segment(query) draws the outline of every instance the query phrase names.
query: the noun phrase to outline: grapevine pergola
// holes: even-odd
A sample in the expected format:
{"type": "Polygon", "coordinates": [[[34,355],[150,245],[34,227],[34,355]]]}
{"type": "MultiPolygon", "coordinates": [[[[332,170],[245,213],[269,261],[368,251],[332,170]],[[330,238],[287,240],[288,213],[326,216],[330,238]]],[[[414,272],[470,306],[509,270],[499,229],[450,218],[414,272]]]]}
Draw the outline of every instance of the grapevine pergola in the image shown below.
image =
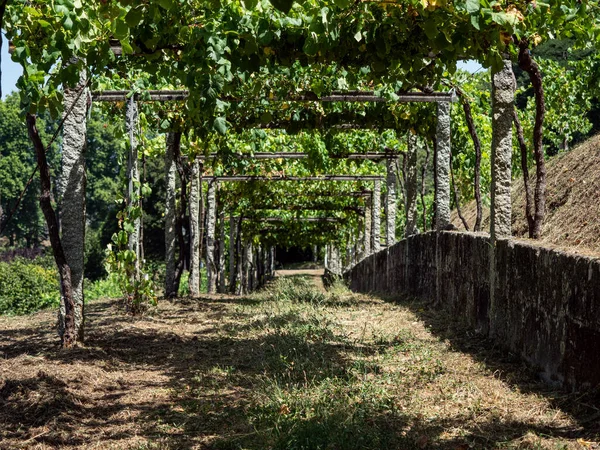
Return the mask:
{"type": "MultiPolygon", "coordinates": [[[[435,140],[435,228],[439,232],[450,223],[450,105],[454,94],[435,91],[460,59],[474,59],[492,68],[492,174],[490,231],[493,239],[510,235],[511,213],[510,199],[512,135],[515,83],[510,60],[518,55],[520,65],[527,68],[529,48],[548,37],[562,35],[588,42],[596,42],[597,5],[592,1],[516,2],[512,4],[474,0],[443,2],[405,0],[369,2],[307,0],[300,5],[291,0],[266,1],[256,0],[224,2],[167,0],[88,2],[77,0],[20,0],[9,4],[4,26],[13,42],[13,58],[26,68],[19,86],[42,177],[42,203],[63,286],[60,328],[64,346],[83,338],[83,269],[85,213],[85,168],[82,163],[85,150],[86,118],[91,101],[126,104],[126,130],[129,137],[128,206],[117,242],[129,248],[116,256],[116,262],[127,270],[127,295],[137,300],[147,287],[141,274],[140,231],[142,189],[138,164],[139,102],[159,102],[153,123],[167,134],[165,173],[167,181],[166,220],[167,295],[174,294],[176,221],[175,178],[183,133],[208,147],[216,138],[255,129],[285,129],[292,135],[301,130],[395,130],[417,135],[433,123],[430,110],[400,110],[412,102],[436,103],[435,140]],[[50,181],[44,146],[35,127],[35,113],[46,110],[63,117],[62,211],[61,236],[50,199],[50,181]]],[[[206,246],[209,292],[225,287],[224,276],[217,277],[218,268],[224,268],[224,244],[215,258],[216,222],[224,223],[224,210],[217,211],[217,184],[251,181],[250,185],[279,182],[328,183],[372,183],[362,226],[363,256],[380,250],[380,220],[382,180],[379,174],[285,174],[203,174],[205,165],[223,160],[220,149],[193,155],[189,180],[190,249],[190,287],[193,295],[198,293],[200,230],[198,221],[202,182],[207,182],[206,246]]],[[[252,288],[273,268],[273,251],[249,239],[244,243],[243,264],[230,264],[230,283],[252,288]]],[[[353,151],[342,160],[385,161],[386,246],[396,241],[397,154],[390,152],[360,156],[353,151]]],[[[405,208],[407,236],[415,232],[416,145],[408,138],[405,208]]],[[[229,161],[250,160],[258,165],[272,159],[308,160],[312,157],[281,153],[244,156],[227,155],[229,161]]],[[[230,216],[230,255],[241,253],[241,222],[230,216]]],[[[332,242],[327,251],[330,270],[340,273],[339,242],[332,242]]],[[[219,239],[224,242],[222,225],[219,239]]]]}

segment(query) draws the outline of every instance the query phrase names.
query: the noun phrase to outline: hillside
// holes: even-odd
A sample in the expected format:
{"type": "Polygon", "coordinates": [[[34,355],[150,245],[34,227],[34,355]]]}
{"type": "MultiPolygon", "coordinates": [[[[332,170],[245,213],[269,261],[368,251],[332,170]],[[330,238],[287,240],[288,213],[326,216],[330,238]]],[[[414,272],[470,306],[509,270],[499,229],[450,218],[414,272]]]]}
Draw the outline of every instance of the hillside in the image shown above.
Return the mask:
{"type": "MultiPolygon", "coordinates": [[[[547,161],[547,212],[541,242],[587,254],[600,254],[600,135],[596,135],[567,153],[561,154],[547,161]]],[[[522,178],[514,180],[513,189],[513,206],[512,225],[514,235],[520,238],[527,238],[527,225],[524,213],[525,199],[522,178]]],[[[463,214],[471,227],[475,223],[476,212],[475,203],[471,202],[463,207],[463,214]]],[[[489,230],[489,208],[484,207],[484,230],[489,230]]],[[[452,216],[453,223],[462,230],[463,226],[455,211],[452,216]]],[[[535,174],[532,172],[532,181],[535,182],[535,174]]]]}

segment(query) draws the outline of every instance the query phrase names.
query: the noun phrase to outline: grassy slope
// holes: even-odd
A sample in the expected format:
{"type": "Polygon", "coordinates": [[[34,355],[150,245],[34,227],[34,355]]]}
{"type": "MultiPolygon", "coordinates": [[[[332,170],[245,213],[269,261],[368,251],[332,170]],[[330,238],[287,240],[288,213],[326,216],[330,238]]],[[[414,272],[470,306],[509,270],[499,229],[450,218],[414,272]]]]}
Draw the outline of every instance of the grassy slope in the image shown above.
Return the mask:
{"type": "MultiPolygon", "coordinates": [[[[547,166],[547,215],[544,225],[542,242],[590,254],[600,254],[600,135],[597,135],[567,153],[561,154],[549,160],[547,166]]],[[[524,214],[524,192],[522,179],[514,180],[513,191],[513,232],[516,236],[525,238],[527,234],[527,226],[524,214]]],[[[475,220],[475,203],[464,206],[464,215],[471,227],[475,220]]],[[[484,229],[489,229],[489,210],[484,213],[484,229]]],[[[461,230],[463,225],[453,212],[453,223],[461,230]]]]}
{"type": "Polygon", "coordinates": [[[352,294],[339,285],[326,294],[305,278],[283,277],[268,289],[247,298],[217,297],[161,303],[152,315],[135,319],[124,316],[116,301],[97,302],[89,306],[87,344],[72,351],[59,351],[53,331],[55,316],[51,311],[19,318],[0,318],[0,448],[87,448],[324,449],[521,448],[574,449],[597,448],[590,441],[599,438],[597,400],[591,395],[568,395],[545,388],[520,364],[505,357],[476,336],[448,321],[453,318],[427,310],[426,305],[410,302],[392,303],[378,298],[352,294]]]}

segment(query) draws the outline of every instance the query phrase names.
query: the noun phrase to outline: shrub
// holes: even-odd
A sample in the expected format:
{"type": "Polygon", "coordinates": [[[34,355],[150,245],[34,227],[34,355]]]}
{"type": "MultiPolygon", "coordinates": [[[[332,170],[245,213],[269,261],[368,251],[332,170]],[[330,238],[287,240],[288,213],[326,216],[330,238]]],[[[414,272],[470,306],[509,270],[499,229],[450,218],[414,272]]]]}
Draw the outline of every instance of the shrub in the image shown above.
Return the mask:
{"type": "Polygon", "coordinates": [[[0,314],[27,314],[45,308],[59,305],[60,299],[58,276],[56,269],[48,268],[38,264],[35,260],[31,261],[18,257],[10,263],[0,262],[0,314]]]}

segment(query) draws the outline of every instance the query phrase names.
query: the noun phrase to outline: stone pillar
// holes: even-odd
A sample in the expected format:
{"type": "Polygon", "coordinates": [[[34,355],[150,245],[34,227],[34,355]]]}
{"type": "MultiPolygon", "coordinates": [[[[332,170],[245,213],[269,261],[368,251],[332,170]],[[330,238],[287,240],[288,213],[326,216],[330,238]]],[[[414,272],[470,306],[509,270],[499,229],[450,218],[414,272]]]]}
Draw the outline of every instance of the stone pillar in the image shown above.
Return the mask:
{"type": "Polygon", "coordinates": [[[235,290],[236,277],[235,270],[236,235],[237,237],[236,228],[236,221],[234,216],[230,214],[229,221],[229,292],[234,294],[235,290]]]}
{"type": "Polygon", "coordinates": [[[417,156],[418,146],[417,135],[409,131],[408,136],[408,147],[406,163],[405,197],[405,215],[406,219],[405,224],[405,238],[418,233],[417,222],[417,156]]]}
{"type": "Polygon", "coordinates": [[[371,227],[371,238],[372,236],[371,248],[373,253],[379,252],[381,248],[380,233],[381,235],[381,181],[379,180],[374,181],[373,191],[371,197],[371,218],[372,222],[371,227]]]}
{"type": "MultiPolygon", "coordinates": [[[[60,215],[62,232],[62,244],[67,262],[71,271],[72,290],[75,309],[74,314],[76,336],[78,341],[83,341],[84,335],[84,295],[83,286],[84,274],[85,220],[86,214],[85,195],[86,177],[85,162],[86,140],[86,123],[88,108],[89,92],[86,87],[87,81],[85,68],[81,73],[79,81],[73,88],[66,88],[64,92],[64,117],[62,153],[62,171],[60,176],[59,193],[62,198],[60,215]]],[[[61,304],[59,310],[59,332],[62,336],[64,329],[65,312],[64,299],[61,298],[61,304]]]]}
{"type": "Polygon", "coordinates": [[[372,253],[372,243],[373,239],[372,234],[372,216],[371,218],[372,210],[372,204],[371,199],[368,198],[364,213],[364,229],[362,251],[363,249],[362,259],[369,257],[372,253]]]}
{"type": "Polygon", "coordinates": [[[225,214],[222,208],[222,205],[220,205],[221,210],[219,214],[219,245],[218,280],[219,280],[218,291],[220,293],[226,293],[226,288],[225,251],[225,214]]]}
{"type": "Polygon", "coordinates": [[[336,245],[330,245],[329,266],[329,270],[334,274],[340,276],[342,272],[339,247],[336,245]]]}
{"type": "Polygon", "coordinates": [[[250,292],[252,284],[252,269],[253,251],[253,247],[252,242],[249,242],[244,245],[243,257],[242,278],[242,290],[245,295],[250,292]]]}
{"type": "Polygon", "coordinates": [[[386,242],[388,247],[396,243],[396,226],[397,204],[397,170],[396,159],[390,157],[387,161],[387,178],[386,182],[387,184],[385,212],[386,210],[386,242]]]}
{"type": "Polygon", "coordinates": [[[165,167],[166,190],[165,209],[165,256],[166,262],[165,294],[168,298],[177,296],[177,289],[175,285],[175,280],[176,262],[175,258],[176,246],[176,178],[177,174],[176,170],[175,157],[176,151],[175,147],[178,141],[176,133],[167,133],[166,144],[165,167]]]}
{"type": "Polygon", "coordinates": [[[200,294],[200,243],[201,239],[200,232],[200,191],[202,187],[200,179],[200,163],[198,159],[193,162],[190,177],[189,203],[190,229],[190,265],[188,285],[191,297],[198,297],[200,294]]]}
{"type": "Polygon", "coordinates": [[[511,179],[512,157],[512,134],[514,103],[515,79],[512,69],[511,61],[505,61],[504,66],[500,71],[493,74],[492,85],[492,148],[491,153],[492,175],[490,224],[490,233],[492,240],[511,236],[511,179]]]}
{"type": "Polygon", "coordinates": [[[451,102],[438,102],[438,111],[436,137],[437,146],[436,147],[436,190],[435,195],[436,209],[435,226],[438,231],[442,230],[450,224],[450,173],[451,139],[450,118],[451,102]]]}
{"type": "MultiPolygon", "coordinates": [[[[130,207],[139,206],[140,194],[140,182],[138,156],[138,143],[137,132],[139,116],[137,104],[132,95],[127,104],[126,127],[129,137],[130,145],[130,149],[127,169],[128,183],[128,203],[130,207]]],[[[133,251],[136,255],[135,268],[135,279],[139,281],[140,273],[140,245],[141,223],[141,217],[134,219],[134,229],[129,238],[129,250],[133,251]]]]}
{"type": "Polygon", "coordinates": [[[318,262],[318,247],[317,245],[313,245],[312,248],[313,258],[312,258],[314,263],[318,262]]]}
{"type": "Polygon", "coordinates": [[[207,202],[207,219],[206,242],[206,255],[207,277],[207,291],[210,295],[216,292],[217,270],[215,258],[215,239],[216,217],[216,195],[217,181],[211,180],[208,185],[207,202]]]}
{"type": "Polygon", "coordinates": [[[514,103],[514,97],[516,86],[516,81],[512,69],[512,64],[510,60],[505,60],[502,70],[492,73],[492,141],[491,157],[492,173],[490,223],[490,269],[489,278],[490,282],[489,325],[488,331],[491,336],[495,336],[497,331],[494,325],[502,322],[496,318],[499,313],[495,300],[496,278],[496,240],[500,238],[506,238],[511,236],[511,184],[512,152],[512,134],[514,103]]]}

